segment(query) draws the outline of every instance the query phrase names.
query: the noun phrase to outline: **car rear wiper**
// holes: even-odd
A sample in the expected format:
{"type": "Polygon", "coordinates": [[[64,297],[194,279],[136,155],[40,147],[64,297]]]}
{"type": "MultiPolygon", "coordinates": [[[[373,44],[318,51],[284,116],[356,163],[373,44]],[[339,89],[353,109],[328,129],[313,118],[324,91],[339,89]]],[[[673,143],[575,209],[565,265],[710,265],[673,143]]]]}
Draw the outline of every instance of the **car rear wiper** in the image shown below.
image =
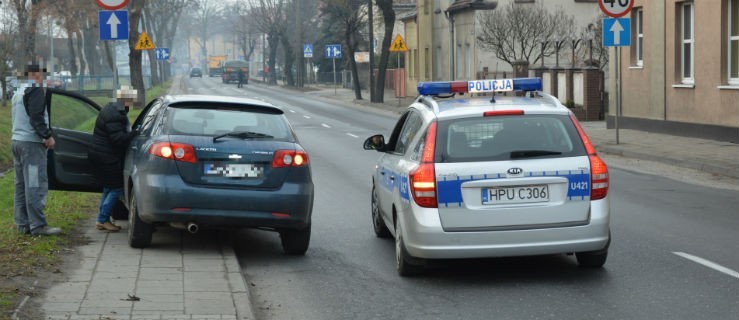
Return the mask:
{"type": "Polygon", "coordinates": [[[519,151],[512,151],[510,154],[510,158],[512,159],[529,158],[542,156],[555,155],[560,155],[563,153],[561,152],[556,151],[540,150],[521,150],[519,151]]]}
{"type": "Polygon", "coordinates": [[[215,142],[219,139],[225,137],[234,137],[243,139],[256,138],[273,138],[273,136],[267,134],[255,132],[247,131],[233,131],[235,132],[231,132],[223,134],[213,137],[213,142],[215,142]]]}

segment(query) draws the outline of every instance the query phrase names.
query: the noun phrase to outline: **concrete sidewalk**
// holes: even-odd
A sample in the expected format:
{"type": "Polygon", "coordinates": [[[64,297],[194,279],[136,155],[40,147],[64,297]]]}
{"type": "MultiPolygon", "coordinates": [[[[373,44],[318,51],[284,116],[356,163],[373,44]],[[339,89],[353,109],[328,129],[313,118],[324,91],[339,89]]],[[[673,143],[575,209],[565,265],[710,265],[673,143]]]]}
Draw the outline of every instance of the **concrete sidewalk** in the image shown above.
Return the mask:
{"type": "Polygon", "coordinates": [[[48,320],[84,320],[103,319],[107,320],[170,319],[177,320],[254,319],[248,292],[240,267],[227,237],[218,235],[217,231],[191,235],[181,230],[162,228],[154,234],[153,245],[145,249],[130,248],[127,242],[127,222],[115,222],[125,228],[121,232],[111,233],[94,230],[94,219],[90,219],[83,230],[90,243],[78,248],[80,264],[66,267],[66,281],[54,285],[46,293],[41,306],[48,320]]]}
{"type": "MultiPolygon", "coordinates": [[[[593,122],[581,122],[584,129],[599,152],[631,158],[657,162],[684,168],[694,169],[717,175],[739,179],[739,144],[703,139],[684,137],[626,129],[619,129],[619,144],[616,144],[616,129],[606,129],[605,121],[595,121],[593,122]]],[[[376,108],[400,114],[415,98],[395,98],[392,90],[386,90],[384,104],[369,103],[369,95],[367,91],[362,91],[363,100],[356,100],[353,90],[338,87],[335,94],[333,85],[311,85],[315,91],[307,91],[308,94],[352,104],[356,106],[376,108]]]]}

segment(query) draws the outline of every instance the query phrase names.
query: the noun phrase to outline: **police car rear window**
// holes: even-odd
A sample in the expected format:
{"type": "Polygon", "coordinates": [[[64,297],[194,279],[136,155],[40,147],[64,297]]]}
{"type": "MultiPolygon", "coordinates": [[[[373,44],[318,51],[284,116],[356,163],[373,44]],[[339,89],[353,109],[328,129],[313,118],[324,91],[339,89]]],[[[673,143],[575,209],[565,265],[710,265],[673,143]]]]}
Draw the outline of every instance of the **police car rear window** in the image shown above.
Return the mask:
{"type": "Polygon", "coordinates": [[[553,158],[581,156],[586,155],[582,142],[570,118],[565,115],[525,115],[521,116],[499,116],[446,120],[439,123],[439,129],[437,135],[437,162],[458,162],[553,158]]]}

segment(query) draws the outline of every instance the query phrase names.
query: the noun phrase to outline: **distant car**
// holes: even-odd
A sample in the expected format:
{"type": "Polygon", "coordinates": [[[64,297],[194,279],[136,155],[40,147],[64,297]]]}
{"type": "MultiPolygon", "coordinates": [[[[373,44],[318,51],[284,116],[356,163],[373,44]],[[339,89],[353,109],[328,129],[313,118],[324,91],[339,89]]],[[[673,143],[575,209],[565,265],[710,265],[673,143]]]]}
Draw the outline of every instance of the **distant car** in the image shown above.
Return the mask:
{"type": "Polygon", "coordinates": [[[202,72],[200,68],[195,67],[190,70],[190,78],[197,77],[202,78],[202,72]]]}
{"type": "MultiPolygon", "coordinates": [[[[309,247],[314,190],[308,154],[300,144],[282,110],[261,101],[233,97],[183,95],[157,98],[147,105],[132,125],[140,132],[131,142],[127,152],[123,171],[124,191],[122,198],[129,212],[128,242],[131,247],[140,248],[150,245],[156,227],[170,226],[196,232],[201,226],[242,228],[251,227],[279,232],[284,253],[303,255],[309,247]]],[[[91,127],[100,107],[88,99],[78,95],[51,89],[51,122],[57,138],[55,149],[50,151],[49,183],[51,189],[66,190],[99,191],[87,162],[86,151],[91,138],[91,127]]]]}
{"type": "Polygon", "coordinates": [[[600,267],[605,263],[610,243],[609,177],[606,164],[598,155],[573,114],[555,98],[541,91],[541,79],[523,79],[489,80],[419,83],[419,97],[400,118],[386,143],[383,135],[375,135],[365,141],[363,148],[382,152],[372,176],[371,206],[374,231],[378,237],[394,237],[397,269],[401,276],[420,272],[427,259],[453,259],[574,253],[579,265],[586,267],[600,267]],[[517,88],[528,92],[528,96],[455,97],[455,93],[494,91],[511,91],[517,88]]]}

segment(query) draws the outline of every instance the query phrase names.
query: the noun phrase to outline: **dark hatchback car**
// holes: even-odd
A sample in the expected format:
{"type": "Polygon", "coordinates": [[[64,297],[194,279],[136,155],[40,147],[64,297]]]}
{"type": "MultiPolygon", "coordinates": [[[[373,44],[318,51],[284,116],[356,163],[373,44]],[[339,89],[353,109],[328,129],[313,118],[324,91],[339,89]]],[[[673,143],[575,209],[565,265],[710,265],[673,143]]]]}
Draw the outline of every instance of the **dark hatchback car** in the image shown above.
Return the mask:
{"type": "Polygon", "coordinates": [[[202,73],[201,69],[196,67],[197,68],[192,68],[190,71],[190,78],[197,77],[202,78],[202,73]]]}
{"type": "MultiPolygon", "coordinates": [[[[167,225],[197,233],[199,226],[222,227],[251,227],[276,231],[280,234],[284,251],[289,254],[304,254],[309,246],[314,187],[307,153],[301,145],[281,109],[256,100],[218,96],[183,95],[160,97],[149,103],[131,126],[140,132],[131,142],[125,159],[123,201],[129,212],[128,241],[133,248],[149,246],[156,227],[167,225]]],[[[92,176],[86,153],[95,119],[100,108],[92,101],[72,93],[49,90],[51,124],[57,137],[56,149],[50,151],[49,182],[52,189],[63,190],[100,191],[92,176]]]]}

